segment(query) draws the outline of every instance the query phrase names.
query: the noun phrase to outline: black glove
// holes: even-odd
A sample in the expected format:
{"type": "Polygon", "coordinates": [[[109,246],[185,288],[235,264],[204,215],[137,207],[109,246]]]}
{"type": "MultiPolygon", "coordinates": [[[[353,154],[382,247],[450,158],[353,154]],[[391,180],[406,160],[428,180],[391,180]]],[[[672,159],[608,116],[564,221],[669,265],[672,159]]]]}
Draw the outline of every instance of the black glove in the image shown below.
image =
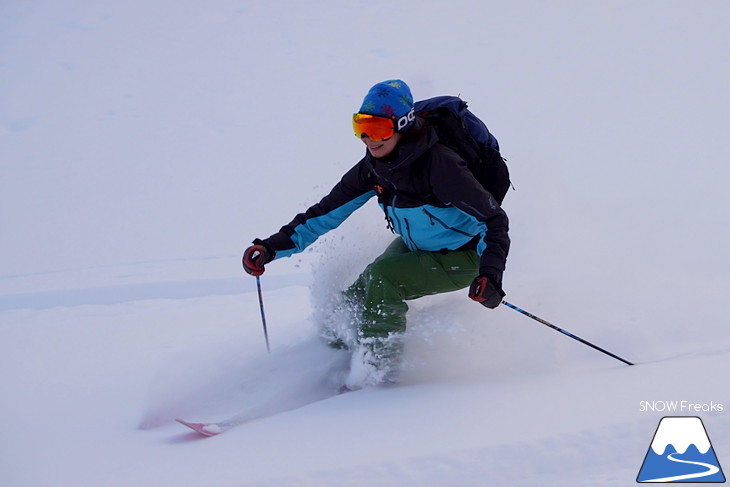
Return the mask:
{"type": "Polygon", "coordinates": [[[274,258],[275,252],[263,241],[259,239],[255,239],[252,246],[248,247],[244,252],[242,260],[243,269],[250,275],[257,277],[263,274],[265,270],[264,266],[274,258]]]}
{"type": "Polygon", "coordinates": [[[501,304],[502,299],[506,294],[503,290],[501,284],[501,276],[496,274],[483,274],[474,279],[469,289],[469,297],[474,300],[491,309],[495,308],[501,304]]]}

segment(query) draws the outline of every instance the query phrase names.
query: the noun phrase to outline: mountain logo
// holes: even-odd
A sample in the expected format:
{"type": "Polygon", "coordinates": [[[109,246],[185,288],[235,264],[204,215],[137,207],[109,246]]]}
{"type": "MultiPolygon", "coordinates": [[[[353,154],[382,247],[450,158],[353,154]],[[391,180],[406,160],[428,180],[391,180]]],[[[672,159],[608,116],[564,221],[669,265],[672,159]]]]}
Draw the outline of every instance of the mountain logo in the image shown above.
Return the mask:
{"type": "Polygon", "coordinates": [[[660,421],[636,480],[639,483],[680,483],[684,482],[703,483],[724,483],[726,480],[703,423],[699,417],[663,417],[660,421]]]}

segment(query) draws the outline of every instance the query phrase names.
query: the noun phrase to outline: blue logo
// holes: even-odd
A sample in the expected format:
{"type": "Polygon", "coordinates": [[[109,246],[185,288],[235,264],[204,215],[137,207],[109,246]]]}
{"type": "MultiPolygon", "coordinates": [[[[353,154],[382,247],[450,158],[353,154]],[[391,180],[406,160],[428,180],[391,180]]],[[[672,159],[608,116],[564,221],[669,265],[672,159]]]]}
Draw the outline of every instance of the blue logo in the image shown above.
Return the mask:
{"type": "Polygon", "coordinates": [[[640,483],[668,483],[672,482],[715,483],[724,483],[726,480],[703,423],[699,417],[664,417],[660,421],[644,460],[636,481],[640,483]]]}

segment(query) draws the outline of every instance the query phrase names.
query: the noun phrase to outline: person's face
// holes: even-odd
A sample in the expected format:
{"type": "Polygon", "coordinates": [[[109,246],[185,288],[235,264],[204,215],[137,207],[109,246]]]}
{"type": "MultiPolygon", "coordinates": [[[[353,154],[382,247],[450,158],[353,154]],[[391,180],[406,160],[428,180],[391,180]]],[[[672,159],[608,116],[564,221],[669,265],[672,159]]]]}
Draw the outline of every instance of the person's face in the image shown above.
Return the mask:
{"type": "Polygon", "coordinates": [[[376,158],[382,158],[391,154],[397,145],[401,137],[401,133],[395,133],[393,136],[386,140],[374,142],[367,135],[363,136],[362,140],[366,146],[371,155],[376,158]]]}

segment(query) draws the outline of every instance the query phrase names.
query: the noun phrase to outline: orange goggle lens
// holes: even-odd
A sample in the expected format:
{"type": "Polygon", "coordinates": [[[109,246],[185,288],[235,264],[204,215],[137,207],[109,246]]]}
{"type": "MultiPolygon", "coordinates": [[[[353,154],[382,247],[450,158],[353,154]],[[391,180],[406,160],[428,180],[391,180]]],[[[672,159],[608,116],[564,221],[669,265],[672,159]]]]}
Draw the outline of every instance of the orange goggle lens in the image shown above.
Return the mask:
{"type": "Polygon", "coordinates": [[[395,124],[393,119],[384,117],[359,113],[353,114],[353,128],[356,136],[359,138],[366,136],[373,141],[381,141],[391,138],[395,132],[395,124]]]}

